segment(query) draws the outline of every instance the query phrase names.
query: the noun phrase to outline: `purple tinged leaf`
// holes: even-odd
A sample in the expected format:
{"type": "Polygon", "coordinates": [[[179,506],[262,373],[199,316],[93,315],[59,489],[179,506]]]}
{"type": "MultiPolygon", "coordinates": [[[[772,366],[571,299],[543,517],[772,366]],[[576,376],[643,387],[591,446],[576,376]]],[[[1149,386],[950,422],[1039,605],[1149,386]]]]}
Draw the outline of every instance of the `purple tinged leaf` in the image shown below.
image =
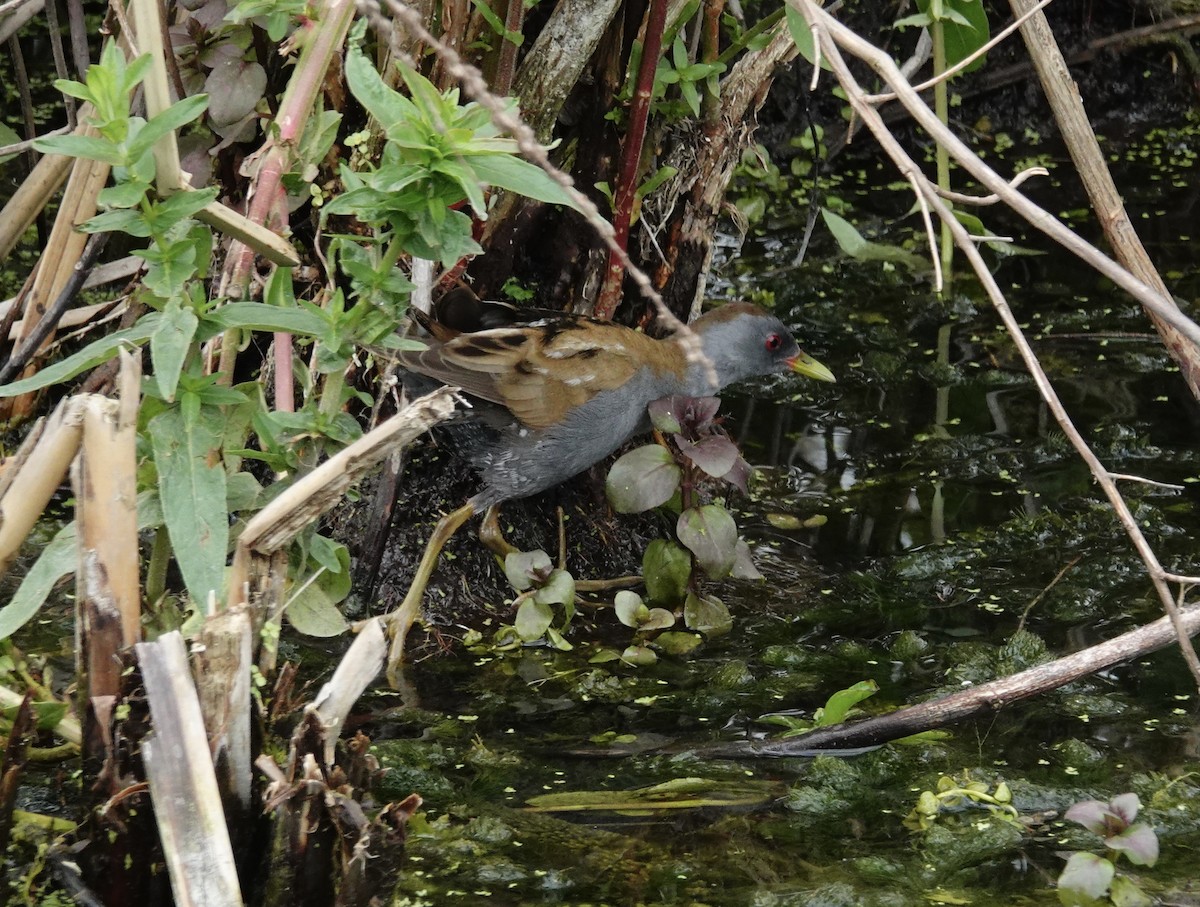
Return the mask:
{"type": "Polygon", "coordinates": [[[664,504],[671,499],[679,485],[682,471],[668,450],[658,445],[646,445],[629,452],[618,459],[609,472],[606,487],[608,499],[616,511],[625,513],[642,512],[664,504]]]}
{"type": "Polygon", "coordinates": [[[238,58],[222,60],[216,64],[205,82],[205,90],[209,95],[208,112],[212,125],[221,127],[237,123],[252,113],[264,95],[267,79],[265,71],[258,62],[247,62],[238,58]]]}
{"type": "Polygon", "coordinates": [[[1136,820],[1141,804],[1137,794],[1130,792],[1113,797],[1108,804],[1110,812],[1123,821],[1124,826],[1130,825],[1136,820]]]}
{"type": "Polygon", "coordinates": [[[748,481],[753,469],[747,461],[739,455],[731,467],[721,478],[733,485],[744,494],[749,494],[748,481]]]}
{"type": "Polygon", "coordinates": [[[710,504],[699,507],[692,507],[682,513],[677,522],[676,533],[681,543],[693,553],[698,564],[714,579],[721,579],[729,575],[736,561],[737,528],[732,516],[720,505],[710,504]]]}
{"type": "Polygon", "coordinates": [[[664,630],[672,627],[675,623],[675,616],[668,610],[661,608],[649,609],[644,619],[638,628],[643,631],[649,631],[664,630]]]}
{"type": "Polygon", "coordinates": [[[764,579],[763,575],[758,571],[753,561],[752,555],[748,545],[744,539],[739,538],[735,550],[735,561],[730,573],[733,578],[747,580],[760,580],[764,579]]]}
{"type": "Polygon", "coordinates": [[[1072,854],[1058,880],[1059,898],[1065,904],[1083,904],[1088,902],[1084,898],[1098,900],[1106,894],[1116,870],[1111,862],[1092,853],[1081,852],[1072,854]],[[1064,897],[1064,894],[1078,896],[1074,898],[1064,897]]]}
{"type": "Polygon", "coordinates": [[[674,439],[678,445],[681,453],[709,475],[718,478],[725,476],[735,465],[739,455],[736,445],[728,438],[721,435],[712,435],[693,443],[680,435],[675,435],[674,439]]]}
{"type": "Polygon", "coordinates": [[[1108,804],[1095,800],[1087,800],[1075,804],[1068,809],[1064,815],[1065,820],[1076,822],[1097,835],[1104,836],[1108,833],[1108,820],[1110,816],[1108,804]]]}
{"type": "Polygon", "coordinates": [[[1157,861],[1159,854],[1159,842],[1156,834],[1150,826],[1144,823],[1139,823],[1129,827],[1117,835],[1106,838],[1105,843],[1109,849],[1123,853],[1135,865],[1153,866],[1157,861]]]}
{"type": "Polygon", "coordinates": [[[711,428],[713,421],[720,407],[720,399],[715,397],[691,397],[679,395],[674,395],[654,401],[648,408],[652,424],[661,431],[672,434],[681,433],[690,437],[695,437],[711,428]]]}
{"type": "Polygon", "coordinates": [[[655,429],[668,434],[675,434],[683,429],[679,418],[676,414],[677,407],[682,408],[681,401],[687,399],[679,396],[669,396],[654,401],[648,405],[648,413],[652,424],[655,429]]]}
{"type": "Polygon", "coordinates": [[[506,555],[504,567],[506,578],[516,591],[523,592],[548,578],[554,569],[549,557],[544,551],[535,550],[528,552],[513,552],[506,555]]]}

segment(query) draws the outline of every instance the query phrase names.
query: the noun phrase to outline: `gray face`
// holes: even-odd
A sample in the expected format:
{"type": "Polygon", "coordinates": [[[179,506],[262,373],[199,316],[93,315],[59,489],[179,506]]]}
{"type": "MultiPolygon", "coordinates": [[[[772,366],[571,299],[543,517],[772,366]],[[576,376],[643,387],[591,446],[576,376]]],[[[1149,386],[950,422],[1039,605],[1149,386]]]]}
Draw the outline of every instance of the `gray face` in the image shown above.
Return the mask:
{"type": "Polygon", "coordinates": [[[714,323],[706,326],[701,338],[705,353],[712,360],[720,385],[715,389],[706,386],[702,372],[693,366],[689,373],[689,388],[697,395],[715,392],[729,385],[746,378],[784,371],[788,368],[788,360],[799,352],[798,345],[786,327],[776,317],[765,314],[751,316],[745,315],[734,320],[714,323]]]}

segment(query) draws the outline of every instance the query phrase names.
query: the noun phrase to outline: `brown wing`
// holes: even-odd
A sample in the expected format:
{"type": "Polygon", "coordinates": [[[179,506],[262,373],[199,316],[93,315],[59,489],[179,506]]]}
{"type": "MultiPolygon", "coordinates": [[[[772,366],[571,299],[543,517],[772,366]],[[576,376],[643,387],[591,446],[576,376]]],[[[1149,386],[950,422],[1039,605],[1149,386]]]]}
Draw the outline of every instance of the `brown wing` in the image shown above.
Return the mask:
{"type": "Polygon", "coordinates": [[[518,328],[504,328],[463,335],[418,353],[401,353],[400,362],[412,370],[463,388],[467,393],[508,408],[520,423],[535,430],[558,423],[568,411],[583,404],[599,392],[621,387],[644,365],[681,374],[684,366],[676,344],[661,343],[623,326],[583,319],[560,319],[518,328]]]}

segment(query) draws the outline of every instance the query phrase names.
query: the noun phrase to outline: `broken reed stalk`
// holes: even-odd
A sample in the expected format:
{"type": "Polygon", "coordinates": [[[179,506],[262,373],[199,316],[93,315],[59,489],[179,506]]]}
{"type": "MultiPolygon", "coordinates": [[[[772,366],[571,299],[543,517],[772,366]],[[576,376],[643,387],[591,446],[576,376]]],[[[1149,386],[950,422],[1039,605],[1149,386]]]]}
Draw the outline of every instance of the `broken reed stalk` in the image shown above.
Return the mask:
{"type": "Polygon", "coordinates": [[[55,410],[43,423],[32,430],[5,471],[3,493],[0,499],[0,575],[6,572],[21,546],[64,479],[78,451],[83,432],[83,418],[89,397],[77,396],[62,401],[55,410]]]}
{"type": "MultiPolygon", "coordinates": [[[[240,534],[234,552],[228,599],[231,605],[252,603],[256,632],[266,623],[277,626],[282,617],[284,584],[287,566],[286,547],[298,533],[340,502],[347,489],[394,452],[410,443],[453,413],[459,399],[456,388],[443,387],[415,401],[304,476],[250,519],[240,534]]],[[[265,671],[273,666],[274,646],[264,643],[260,664],[265,671]]]]}
{"type": "Polygon", "coordinates": [[[179,631],[171,631],[152,643],[138,643],[136,650],[154,729],[140,743],[156,821],[176,904],[239,907],[242,903],[239,881],[199,701],[189,667],[186,646],[179,631]]]}
{"type": "Polygon", "coordinates": [[[140,640],[139,540],[137,531],[136,430],[139,400],[140,364],[129,352],[120,352],[119,399],[88,396],[84,410],[81,450],[73,470],[80,560],[76,570],[76,651],[78,686],[87,755],[102,761],[109,757],[108,705],[121,697],[123,665],[120,652],[140,640]]]}

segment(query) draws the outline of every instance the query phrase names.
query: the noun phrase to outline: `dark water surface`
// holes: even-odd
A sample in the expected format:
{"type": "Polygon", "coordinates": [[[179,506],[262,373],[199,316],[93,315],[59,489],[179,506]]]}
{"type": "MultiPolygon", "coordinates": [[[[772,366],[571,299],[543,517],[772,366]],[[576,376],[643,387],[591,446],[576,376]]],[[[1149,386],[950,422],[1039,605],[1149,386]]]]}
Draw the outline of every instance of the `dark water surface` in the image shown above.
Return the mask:
{"type": "MultiPolygon", "coordinates": [[[[398,903],[589,904],[1056,904],[1054,881],[1075,849],[1103,850],[1098,839],[1059,818],[1077,800],[1136,791],[1163,847],[1156,867],[1117,867],[1153,896],[1196,904],[1200,891],[1189,855],[1200,841],[1200,760],[1195,688],[1174,648],[1103,672],[980,721],[954,726],[943,740],[889,746],[852,758],[741,762],[704,760],[688,750],[708,742],[780,733],[760,716],[777,711],[808,718],[837,690],[872,679],[880,691],[861,705],[866,713],[885,711],[1011,673],[1119,634],[1161,615],[1143,568],[1088,474],[1051,418],[974,283],[964,276],[944,301],[906,272],[845,260],[819,226],[807,262],[794,267],[798,215],[780,211],[775,225],[723,268],[721,294],[771,301],[840,380],[835,387],[778,379],[726,400],[731,429],[762,472],[749,499],[732,500],[766,582],[723,584],[718,590],[734,615],[733,631],[689,654],[638,669],[588,663],[590,638],[623,646],[630,634],[603,611],[585,623],[572,653],[539,648],[432,659],[415,666],[405,695],[382,694],[372,732],[388,771],[381,797],[421,792],[428,811],[409,839],[413,858],[398,903]],[[1007,784],[1015,814],[964,805],[941,813],[922,831],[904,824],[922,792],[974,783],[990,793],[1007,784]],[[640,789],[681,779],[703,779],[659,798],[691,801],[691,808],[647,810],[640,789]],[[531,797],[600,791],[563,812],[530,811],[531,797]]],[[[1124,484],[1138,522],[1169,569],[1197,573],[1198,409],[1136,306],[1035,234],[1001,220],[993,229],[1047,255],[994,260],[999,278],[1077,426],[1110,469],[1184,487],[1124,484]]],[[[1183,128],[1159,133],[1114,154],[1133,214],[1174,291],[1189,305],[1197,295],[1195,133],[1183,128]]],[[[885,176],[842,190],[867,230],[870,210],[906,209],[909,200],[878,188],[885,176]]],[[[893,221],[878,220],[883,242],[905,239],[893,221]]],[[[1095,226],[1077,209],[1075,226],[1091,238],[1095,226]]]]}

